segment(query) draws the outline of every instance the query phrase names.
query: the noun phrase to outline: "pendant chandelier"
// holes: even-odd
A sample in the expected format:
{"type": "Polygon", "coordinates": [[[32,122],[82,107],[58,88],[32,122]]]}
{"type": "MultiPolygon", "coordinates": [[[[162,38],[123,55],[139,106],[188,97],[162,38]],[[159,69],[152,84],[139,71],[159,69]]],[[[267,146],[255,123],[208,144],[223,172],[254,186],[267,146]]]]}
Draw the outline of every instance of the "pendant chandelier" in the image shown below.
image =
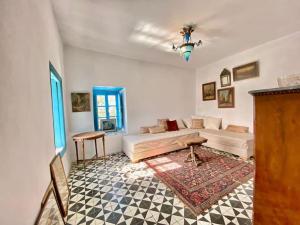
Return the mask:
{"type": "Polygon", "coordinates": [[[179,49],[180,53],[184,58],[188,63],[191,53],[196,45],[197,46],[198,46],[203,43],[202,42],[200,39],[198,42],[192,42],[191,35],[194,30],[194,26],[190,25],[188,26],[183,27],[180,33],[183,37],[183,43],[179,46],[175,46],[173,43],[173,50],[176,51],[179,49]]]}

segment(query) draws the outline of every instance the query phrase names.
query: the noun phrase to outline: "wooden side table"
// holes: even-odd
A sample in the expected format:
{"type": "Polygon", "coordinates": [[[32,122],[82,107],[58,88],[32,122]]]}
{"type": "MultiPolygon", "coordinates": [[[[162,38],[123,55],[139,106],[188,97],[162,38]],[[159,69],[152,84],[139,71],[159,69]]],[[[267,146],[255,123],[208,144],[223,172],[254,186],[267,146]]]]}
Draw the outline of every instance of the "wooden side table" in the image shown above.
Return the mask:
{"type": "Polygon", "coordinates": [[[190,153],[188,154],[186,159],[185,162],[192,162],[197,166],[198,166],[198,162],[201,161],[200,157],[194,151],[194,147],[199,146],[200,146],[204,143],[207,142],[207,139],[204,138],[199,136],[200,137],[192,137],[187,139],[182,142],[180,142],[181,145],[187,148],[188,146],[190,149],[190,153]]]}
{"type": "Polygon", "coordinates": [[[97,139],[102,138],[103,148],[103,155],[104,160],[106,159],[105,150],[105,132],[100,131],[97,131],[93,132],[86,132],[77,134],[72,137],[75,144],[76,150],[77,164],[82,161],[84,164],[85,167],[85,161],[91,160],[95,160],[93,159],[85,159],[85,154],[84,141],[87,140],[94,140],[95,143],[96,159],[99,159],[98,155],[97,144],[97,139]],[[82,146],[83,156],[83,160],[79,160],[78,153],[78,142],[81,142],[82,146]]]}

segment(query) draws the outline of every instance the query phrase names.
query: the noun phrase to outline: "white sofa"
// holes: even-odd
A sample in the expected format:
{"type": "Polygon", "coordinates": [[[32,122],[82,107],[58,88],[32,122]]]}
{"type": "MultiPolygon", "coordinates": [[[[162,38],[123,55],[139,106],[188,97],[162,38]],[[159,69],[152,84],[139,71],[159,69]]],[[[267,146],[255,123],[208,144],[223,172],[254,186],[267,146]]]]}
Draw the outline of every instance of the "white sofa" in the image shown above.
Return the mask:
{"type": "Polygon", "coordinates": [[[142,159],[161,154],[177,150],[182,149],[182,146],[178,142],[190,137],[199,136],[199,130],[187,129],[179,129],[181,130],[168,132],[153,134],[148,133],[144,134],[127,135],[123,136],[123,150],[126,155],[130,158],[132,162],[136,162],[142,159]]]}
{"type": "Polygon", "coordinates": [[[177,142],[193,136],[201,136],[208,139],[207,143],[203,144],[206,146],[234,154],[246,159],[253,155],[253,134],[247,133],[238,133],[224,130],[202,129],[187,129],[189,128],[176,131],[154,134],[145,134],[127,135],[123,137],[123,150],[127,156],[131,159],[132,162],[136,162],[142,159],[172,151],[178,150],[182,148],[177,142]]]}
{"type": "Polygon", "coordinates": [[[244,159],[247,159],[253,156],[253,148],[254,138],[253,134],[249,133],[238,133],[225,130],[202,129],[199,132],[200,136],[206,138],[208,141],[202,145],[209,147],[219,150],[231,153],[239,156],[244,159]]]}

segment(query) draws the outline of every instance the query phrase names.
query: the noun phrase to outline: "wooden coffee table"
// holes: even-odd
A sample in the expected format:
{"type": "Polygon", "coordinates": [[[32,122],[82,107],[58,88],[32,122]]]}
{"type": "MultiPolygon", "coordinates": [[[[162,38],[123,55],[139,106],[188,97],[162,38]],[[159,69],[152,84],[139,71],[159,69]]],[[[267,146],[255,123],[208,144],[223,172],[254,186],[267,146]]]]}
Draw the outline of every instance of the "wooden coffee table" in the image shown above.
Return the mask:
{"type": "Polygon", "coordinates": [[[201,159],[198,154],[194,152],[194,147],[199,146],[200,146],[208,140],[202,137],[198,136],[196,137],[192,137],[185,140],[180,143],[180,144],[186,148],[190,147],[190,151],[186,158],[185,162],[193,162],[197,167],[199,164],[200,161],[201,163],[201,159]]]}

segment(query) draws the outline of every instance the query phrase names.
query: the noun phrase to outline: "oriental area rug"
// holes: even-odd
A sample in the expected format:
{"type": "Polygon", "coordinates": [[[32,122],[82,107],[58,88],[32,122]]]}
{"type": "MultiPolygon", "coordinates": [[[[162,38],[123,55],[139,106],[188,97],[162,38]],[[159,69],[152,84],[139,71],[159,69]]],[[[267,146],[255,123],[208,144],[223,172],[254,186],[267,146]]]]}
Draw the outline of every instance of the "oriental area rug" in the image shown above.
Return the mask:
{"type": "Polygon", "coordinates": [[[162,155],[145,160],[146,164],[155,171],[155,176],[167,185],[192,211],[196,216],[200,214],[205,210],[209,208],[220,199],[231,192],[242,183],[243,183],[252,178],[254,174],[254,167],[253,163],[238,159],[226,153],[221,153],[209,148],[203,147],[195,148],[195,152],[200,156],[201,162],[198,166],[190,162],[185,162],[186,156],[191,150],[187,149],[162,155]]]}

